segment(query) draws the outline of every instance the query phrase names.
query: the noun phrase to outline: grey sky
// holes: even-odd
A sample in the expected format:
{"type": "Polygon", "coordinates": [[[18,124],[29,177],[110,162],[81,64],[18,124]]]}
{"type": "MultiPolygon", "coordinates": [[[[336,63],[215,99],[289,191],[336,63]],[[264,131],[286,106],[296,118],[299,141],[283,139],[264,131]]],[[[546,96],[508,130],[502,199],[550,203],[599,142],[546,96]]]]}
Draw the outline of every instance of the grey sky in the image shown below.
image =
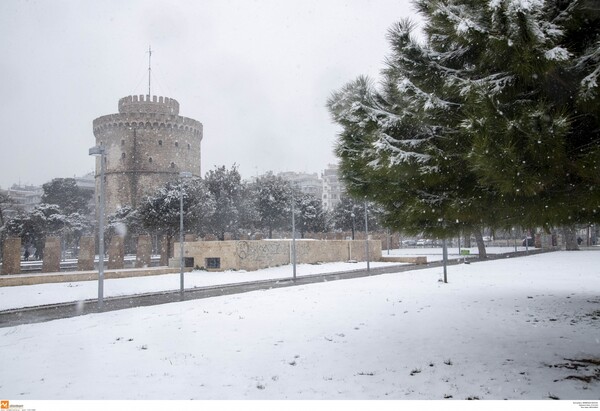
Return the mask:
{"type": "Polygon", "coordinates": [[[410,1],[406,0],[253,0],[181,0],[177,1],[117,0],[90,1],[72,0],[25,1],[3,0],[0,4],[0,78],[3,102],[0,112],[0,187],[6,188],[15,183],[41,184],[55,177],[70,177],[92,171],[95,161],[86,153],[95,143],[92,130],[93,118],[117,112],[118,98],[133,94],[146,94],[148,85],[148,45],[152,46],[152,94],[174,98],[180,102],[180,114],[203,122],[202,174],[217,165],[238,164],[244,177],[271,170],[317,172],[336,160],[332,152],[337,130],[324,106],[330,93],[362,74],[377,77],[389,48],[385,36],[390,24],[407,17],[417,20],[410,1]]]}

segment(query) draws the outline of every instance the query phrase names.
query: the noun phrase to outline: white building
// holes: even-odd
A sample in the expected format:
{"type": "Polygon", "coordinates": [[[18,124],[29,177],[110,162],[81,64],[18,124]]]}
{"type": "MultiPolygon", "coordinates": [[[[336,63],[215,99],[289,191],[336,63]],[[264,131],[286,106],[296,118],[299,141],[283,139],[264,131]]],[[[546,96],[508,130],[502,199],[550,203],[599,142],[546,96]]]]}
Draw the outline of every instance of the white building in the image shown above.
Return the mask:
{"type": "Polygon", "coordinates": [[[322,198],[323,187],[322,182],[317,173],[309,173],[287,172],[283,172],[276,174],[283,179],[292,183],[296,187],[303,193],[312,195],[320,199],[322,198]]]}
{"type": "Polygon", "coordinates": [[[30,185],[21,185],[13,184],[10,188],[4,191],[5,194],[13,201],[13,205],[9,209],[5,210],[5,217],[13,217],[20,211],[27,213],[31,212],[36,205],[40,204],[43,191],[42,187],[30,185]]]}
{"type": "Polygon", "coordinates": [[[344,185],[339,181],[338,167],[337,165],[329,164],[322,174],[322,197],[323,209],[329,211],[333,210],[341,201],[342,197],[344,194],[344,185]]]}

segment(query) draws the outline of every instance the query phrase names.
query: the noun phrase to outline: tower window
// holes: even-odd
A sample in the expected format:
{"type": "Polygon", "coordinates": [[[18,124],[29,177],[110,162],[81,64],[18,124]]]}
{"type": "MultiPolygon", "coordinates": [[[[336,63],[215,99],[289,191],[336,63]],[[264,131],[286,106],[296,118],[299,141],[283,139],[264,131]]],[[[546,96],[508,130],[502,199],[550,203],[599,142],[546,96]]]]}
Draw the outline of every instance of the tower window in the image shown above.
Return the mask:
{"type": "Polygon", "coordinates": [[[121,141],[121,145],[124,146],[125,145],[125,141],[123,138],[121,141]]]}
{"type": "Polygon", "coordinates": [[[151,163],[153,162],[153,158],[151,157],[149,157],[149,161],[148,159],[149,163],[151,163]]]}
{"type": "Polygon", "coordinates": [[[126,157],[126,153],[123,152],[121,156],[122,159],[125,159],[126,157]]]}
{"type": "Polygon", "coordinates": [[[176,148],[177,146],[178,148],[179,144],[176,140],[175,145],[176,148]]]}
{"type": "Polygon", "coordinates": [[[175,168],[175,163],[173,162],[171,162],[170,166],[171,168],[175,168]]]}
{"type": "Polygon", "coordinates": [[[187,149],[190,150],[191,149],[191,145],[189,144],[187,144],[187,149]]]}
{"type": "Polygon", "coordinates": [[[158,140],[158,145],[161,146],[163,145],[163,141],[162,140],[158,140]]]}

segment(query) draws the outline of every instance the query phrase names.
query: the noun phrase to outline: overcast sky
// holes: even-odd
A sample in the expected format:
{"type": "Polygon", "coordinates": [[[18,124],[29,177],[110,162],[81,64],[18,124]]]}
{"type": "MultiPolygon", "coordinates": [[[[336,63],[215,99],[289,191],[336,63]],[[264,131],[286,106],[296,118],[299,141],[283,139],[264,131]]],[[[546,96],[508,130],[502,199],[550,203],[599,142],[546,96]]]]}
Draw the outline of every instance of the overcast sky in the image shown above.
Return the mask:
{"type": "Polygon", "coordinates": [[[94,170],[94,159],[88,156],[88,149],[95,145],[91,121],[97,117],[118,112],[118,99],[131,94],[148,94],[148,46],[152,47],[152,94],[174,98],[180,102],[180,115],[198,120],[205,126],[202,147],[202,174],[218,165],[238,164],[244,178],[267,171],[319,172],[335,160],[333,148],[338,127],[332,123],[324,104],[331,93],[362,74],[377,78],[389,49],[385,36],[392,23],[407,17],[419,21],[409,0],[171,0],[167,1],[129,0],[82,1],[78,0],[1,0],[0,5],[0,78],[3,102],[0,114],[0,187],[6,188],[15,183],[39,185],[53,178],[78,176],[94,170]]]}

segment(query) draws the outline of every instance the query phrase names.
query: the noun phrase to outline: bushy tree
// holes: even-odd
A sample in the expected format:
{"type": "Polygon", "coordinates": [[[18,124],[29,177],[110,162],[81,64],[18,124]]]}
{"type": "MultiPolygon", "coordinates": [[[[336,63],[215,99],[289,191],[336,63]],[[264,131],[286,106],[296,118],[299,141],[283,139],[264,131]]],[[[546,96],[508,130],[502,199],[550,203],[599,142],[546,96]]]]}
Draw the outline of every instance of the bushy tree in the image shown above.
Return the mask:
{"type": "MultiPolygon", "coordinates": [[[[340,203],[337,204],[332,213],[332,222],[335,229],[352,232],[352,239],[355,235],[355,231],[365,231],[365,202],[356,200],[348,196],[343,196],[340,203]]],[[[371,203],[367,203],[367,221],[369,230],[376,230],[380,228],[379,220],[381,212],[375,204],[371,203]]]]}
{"type": "Polygon", "coordinates": [[[248,226],[252,210],[248,209],[251,205],[246,201],[247,195],[247,187],[242,181],[241,176],[235,164],[229,170],[224,166],[218,167],[208,172],[205,177],[204,182],[214,201],[215,205],[214,212],[208,219],[208,229],[217,235],[220,240],[224,240],[225,233],[229,232],[237,236],[241,228],[248,226]]]}
{"type": "Polygon", "coordinates": [[[288,228],[290,224],[291,214],[292,188],[290,183],[280,177],[275,176],[271,173],[258,178],[251,186],[255,203],[258,220],[255,225],[259,228],[267,230],[269,238],[272,238],[273,229],[288,228]]]}
{"type": "Polygon", "coordinates": [[[185,232],[198,233],[205,232],[207,221],[215,210],[215,203],[202,179],[193,179],[169,182],[149,196],[138,205],[136,218],[142,229],[163,234],[167,237],[169,249],[174,236],[179,234],[180,224],[180,197],[183,192],[184,224],[185,232]]]}
{"type": "Polygon", "coordinates": [[[328,224],[326,212],[322,209],[322,200],[313,195],[297,191],[294,193],[295,215],[295,222],[296,228],[300,233],[303,239],[306,232],[325,232],[328,228],[328,224]]]}
{"type": "Polygon", "coordinates": [[[425,21],[425,42],[419,42],[412,37],[414,27],[408,20],[391,27],[388,37],[392,49],[379,89],[363,76],[332,95],[327,104],[334,119],[342,127],[337,146],[343,178],[352,194],[366,196],[384,206],[384,225],[411,233],[446,236],[472,230],[481,238],[480,227],[545,226],[597,221],[599,199],[598,184],[599,134],[597,80],[600,70],[598,13],[586,9],[587,1],[445,0],[421,0],[413,2],[425,21]]]}
{"type": "Polygon", "coordinates": [[[41,202],[47,204],[54,204],[59,206],[63,214],[68,215],[74,213],[85,215],[89,214],[89,209],[88,205],[94,192],[82,189],[76,185],[75,179],[71,178],[56,178],[47,183],[43,184],[43,193],[41,198],[41,202]]]}
{"type": "Polygon", "coordinates": [[[90,232],[92,228],[89,218],[78,213],[72,213],[68,215],[63,214],[61,208],[55,204],[46,204],[42,203],[37,206],[29,213],[25,214],[21,214],[8,221],[3,228],[3,232],[7,235],[20,236],[22,244],[28,247],[34,247],[36,250],[36,257],[42,257],[46,237],[55,235],[63,237],[67,245],[75,245],[82,235],[90,232]]]}
{"type": "Polygon", "coordinates": [[[0,228],[4,225],[5,221],[5,210],[6,210],[13,206],[14,202],[7,194],[0,192],[0,228]]]}

